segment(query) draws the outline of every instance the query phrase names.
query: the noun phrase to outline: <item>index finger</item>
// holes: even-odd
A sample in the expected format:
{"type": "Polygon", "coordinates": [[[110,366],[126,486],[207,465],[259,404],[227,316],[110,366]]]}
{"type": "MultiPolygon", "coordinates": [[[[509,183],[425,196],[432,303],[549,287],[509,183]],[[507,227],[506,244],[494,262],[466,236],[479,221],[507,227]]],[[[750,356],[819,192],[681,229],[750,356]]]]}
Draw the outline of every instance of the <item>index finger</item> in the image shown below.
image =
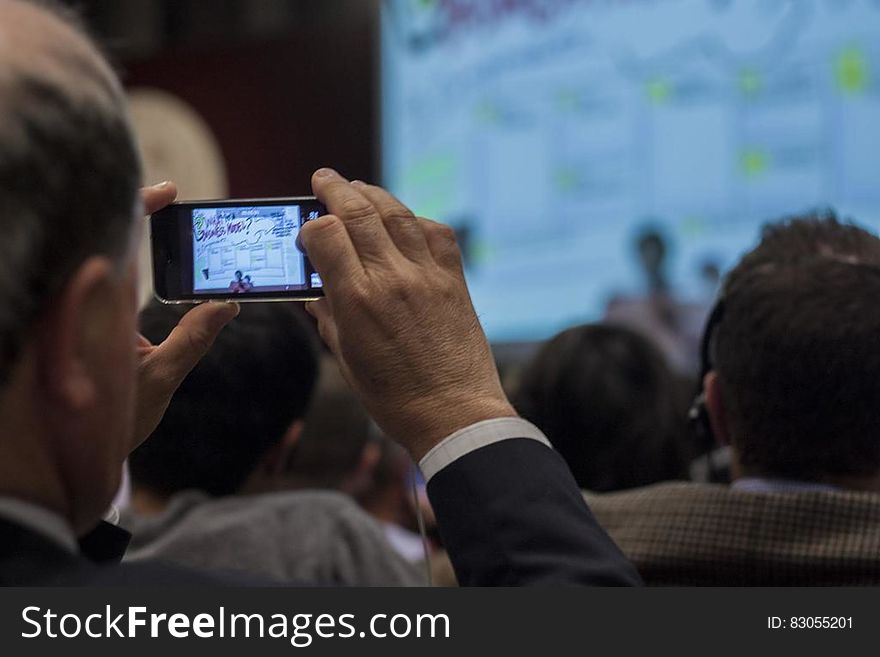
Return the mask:
{"type": "Polygon", "coordinates": [[[313,175],[312,184],[314,193],[324,204],[330,213],[338,217],[350,237],[351,242],[363,262],[384,262],[395,253],[396,248],[386,228],[378,209],[357,189],[346,179],[331,169],[321,169],[313,175]]]}
{"type": "Polygon", "coordinates": [[[412,260],[418,262],[430,257],[427,240],[421,227],[413,212],[387,191],[379,187],[357,181],[351,184],[371,202],[373,206],[377,209],[386,229],[397,247],[401,253],[412,260]]]}

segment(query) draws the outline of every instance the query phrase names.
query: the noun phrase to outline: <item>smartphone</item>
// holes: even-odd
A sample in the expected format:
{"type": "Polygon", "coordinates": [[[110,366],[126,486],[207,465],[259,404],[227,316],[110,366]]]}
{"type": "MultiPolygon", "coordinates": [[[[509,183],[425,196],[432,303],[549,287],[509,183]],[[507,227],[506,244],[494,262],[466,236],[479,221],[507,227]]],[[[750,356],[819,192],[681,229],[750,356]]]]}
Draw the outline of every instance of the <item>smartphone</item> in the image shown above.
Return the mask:
{"type": "Polygon", "coordinates": [[[299,247],[297,238],[304,223],[326,214],[325,208],[313,197],[286,198],[180,202],[168,206],[152,215],[150,223],[154,287],[157,298],[164,303],[195,303],[208,300],[232,300],[240,302],[275,301],[308,301],[323,297],[321,278],[299,247]]]}

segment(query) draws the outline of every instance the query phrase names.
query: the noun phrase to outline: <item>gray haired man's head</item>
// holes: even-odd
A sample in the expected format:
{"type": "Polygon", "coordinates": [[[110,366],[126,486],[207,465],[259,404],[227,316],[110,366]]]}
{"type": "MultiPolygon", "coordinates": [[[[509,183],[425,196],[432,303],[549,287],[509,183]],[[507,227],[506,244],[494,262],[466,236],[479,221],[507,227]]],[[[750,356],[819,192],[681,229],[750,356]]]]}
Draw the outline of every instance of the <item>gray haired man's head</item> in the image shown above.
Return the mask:
{"type": "Polygon", "coordinates": [[[0,385],[4,385],[23,345],[25,336],[65,284],[69,275],[90,255],[101,254],[121,259],[130,244],[141,173],[135,143],[128,123],[123,92],[112,71],[73,17],[53,3],[18,0],[0,0],[0,385]],[[47,20],[47,7],[53,16],[47,20]]]}

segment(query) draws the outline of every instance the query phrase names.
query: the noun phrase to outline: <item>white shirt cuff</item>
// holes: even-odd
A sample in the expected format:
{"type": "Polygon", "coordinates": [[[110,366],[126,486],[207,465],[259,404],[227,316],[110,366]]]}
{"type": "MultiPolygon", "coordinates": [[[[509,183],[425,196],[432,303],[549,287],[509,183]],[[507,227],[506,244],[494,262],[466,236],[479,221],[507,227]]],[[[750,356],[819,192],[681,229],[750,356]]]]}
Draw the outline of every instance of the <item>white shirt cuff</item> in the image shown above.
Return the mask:
{"type": "Polygon", "coordinates": [[[109,508],[103,517],[104,521],[115,526],[118,526],[120,522],[121,516],[119,509],[115,504],[111,504],[109,508]]]}
{"type": "Polygon", "coordinates": [[[471,452],[481,448],[504,440],[522,438],[533,439],[550,447],[550,442],[537,426],[517,417],[505,417],[478,422],[456,432],[433,447],[419,462],[419,466],[427,482],[442,469],[471,452]]]}

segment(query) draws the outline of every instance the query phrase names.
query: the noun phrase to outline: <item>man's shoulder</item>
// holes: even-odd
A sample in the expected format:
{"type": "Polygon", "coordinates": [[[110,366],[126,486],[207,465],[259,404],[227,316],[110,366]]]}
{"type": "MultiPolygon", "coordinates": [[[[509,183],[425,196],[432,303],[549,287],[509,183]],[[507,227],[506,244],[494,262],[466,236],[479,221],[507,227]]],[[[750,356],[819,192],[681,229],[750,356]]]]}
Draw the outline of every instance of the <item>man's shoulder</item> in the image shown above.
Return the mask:
{"type": "Polygon", "coordinates": [[[737,491],[726,486],[684,483],[667,483],[614,494],[584,494],[596,517],[649,582],[671,584],[806,584],[837,584],[880,581],[880,495],[860,492],[810,491],[787,493],[737,491]]]}
{"type": "Polygon", "coordinates": [[[217,586],[225,584],[244,584],[249,583],[240,577],[225,581],[206,573],[161,563],[147,562],[121,565],[111,560],[97,563],[82,553],[71,552],[40,533],[26,527],[0,520],[0,532],[2,547],[0,551],[0,586],[127,586],[148,584],[152,586],[217,586]]]}
{"type": "Polygon", "coordinates": [[[727,486],[681,482],[666,482],[648,486],[620,491],[603,493],[588,491],[583,492],[584,499],[599,521],[605,526],[619,522],[629,522],[640,517],[653,518],[658,510],[688,508],[713,502],[720,502],[730,494],[727,486]]]}
{"type": "Polygon", "coordinates": [[[677,515],[690,516],[710,514],[715,517],[784,514],[791,518],[828,519],[842,518],[847,521],[859,519],[880,520],[880,494],[854,491],[840,491],[810,490],[799,492],[760,492],[736,490],[726,485],[683,482],[667,482],[630,490],[612,493],[584,493],[585,499],[600,520],[604,518],[611,521],[620,516],[625,516],[630,520],[634,517],[659,518],[666,512],[677,515]]]}
{"type": "Polygon", "coordinates": [[[128,554],[129,561],[155,559],[227,573],[235,572],[276,581],[307,581],[321,584],[394,585],[415,583],[415,575],[404,561],[393,552],[377,522],[358,507],[354,501],[339,493],[328,491],[294,491],[203,500],[178,517],[174,524],[152,524],[149,534],[135,532],[134,548],[128,554]]]}
{"type": "Polygon", "coordinates": [[[51,586],[97,586],[124,587],[148,585],[154,587],[215,587],[235,585],[262,585],[261,581],[248,579],[243,575],[236,573],[213,574],[195,569],[157,561],[138,562],[108,565],[104,566],[83,565],[78,568],[63,572],[42,583],[51,586]]]}
{"type": "Polygon", "coordinates": [[[260,527],[269,532],[276,528],[288,528],[301,533],[306,526],[313,532],[332,531],[333,527],[355,525],[373,527],[376,523],[352,498],[339,492],[327,490],[297,490],[259,494],[234,496],[207,501],[189,515],[188,523],[195,523],[201,530],[232,531],[239,527],[260,527]]]}
{"type": "Polygon", "coordinates": [[[252,540],[256,542],[267,542],[272,535],[284,534],[288,528],[301,533],[307,528],[313,533],[323,532],[327,525],[342,521],[355,522],[364,518],[363,512],[353,500],[338,492],[303,490],[232,496],[216,498],[203,498],[182,510],[175,511],[173,502],[169,512],[155,519],[133,519],[131,528],[134,535],[134,546],[137,550],[144,542],[155,543],[197,540],[211,542],[222,539],[252,540]]]}
{"type": "Polygon", "coordinates": [[[292,510],[305,512],[312,511],[316,513],[331,510],[345,511],[354,508],[359,509],[356,503],[349,497],[339,492],[330,490],[313,490],[307,489],[251,494],[246,494],[207,499],[192,510],[193,514],[217,515],[220,513],[234,517],[239,514],[268,513],[284,513],[292,510]]]}

